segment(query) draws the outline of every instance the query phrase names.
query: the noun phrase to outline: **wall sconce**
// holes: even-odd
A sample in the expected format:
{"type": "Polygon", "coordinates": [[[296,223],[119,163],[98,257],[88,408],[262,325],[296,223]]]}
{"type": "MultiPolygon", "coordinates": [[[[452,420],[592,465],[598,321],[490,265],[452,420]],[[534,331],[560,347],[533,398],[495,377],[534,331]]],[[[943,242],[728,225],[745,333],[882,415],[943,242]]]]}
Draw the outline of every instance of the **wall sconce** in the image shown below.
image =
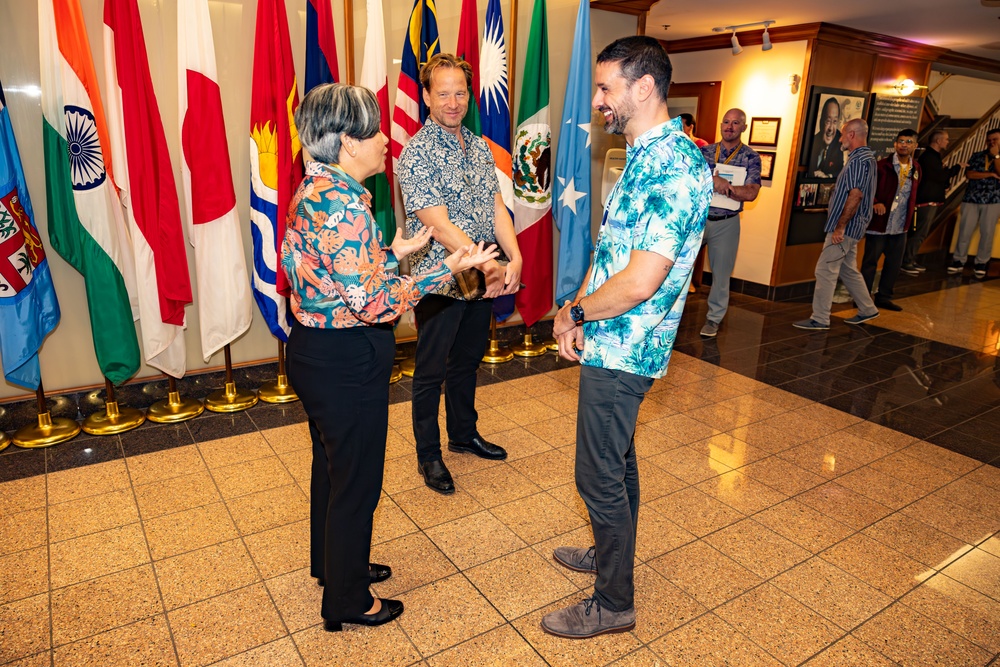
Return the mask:
{"type": "Polygon", "coordinates": [[[799,90],[799,86],[801,81],[801,76],[797,74],[793,74],[789,76],[789,83],[792,94],[797,94],[799,90]]]}
{"type": "Polygon", "coordinates": [[[777,22],[773,20],[765,20],[756,22],[731,26],[717,27],[712,28],[713,32],[719,32],[732,31],[732,36],[731,40],[732,48],[732,52],[734,56],[739,54],[744,50],[739,42],[736,32],[738,29],[762,25],[764,26],[764,31],[762,39],[762,51],[770,51],[773,47],[768,31],[768,27],[777,22]]]}
{"type": "Polygon", "coordinates": [[[907,78],[900,81],[893,86],[893,88],[900,96],[907,96],[919,89],[926,89],[928,86],[918,85],[911,79],[907,78]]]}

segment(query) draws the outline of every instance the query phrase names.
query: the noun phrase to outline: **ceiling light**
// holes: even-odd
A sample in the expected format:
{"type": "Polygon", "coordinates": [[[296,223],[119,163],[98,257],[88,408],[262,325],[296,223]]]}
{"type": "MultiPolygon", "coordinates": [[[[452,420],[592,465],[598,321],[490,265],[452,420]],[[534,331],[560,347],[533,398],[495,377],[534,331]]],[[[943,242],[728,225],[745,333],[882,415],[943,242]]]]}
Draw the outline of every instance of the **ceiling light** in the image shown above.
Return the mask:
{"type": "Polygon", "coordinates": [[[733,55],[739,55],[743,50],[738,40],[736,33],[734,31],[731,38],[732,50],[733,55]]]}
{"type": "Polygon", "coordinates": [[[743,51],[743,49],[739,42],[736,31],[739,29],[757,26],[763,26],[764,30],[762,38],[762,50],[767,51],[773,48],[770,36],[768,32],[768,27],[777,21],[769,19],[767,20],[730,26],[722,26],[712,28],[713,32],[720,32],[732,31],[732,35],[731,39],[733,55],[737,55],[743,51]]]}
{"type": "Polygon", "coordinates": [[[762,39],[762,51],[768,51],[773,48],[768,31],[765,24],[765,28],[762,39]]]}

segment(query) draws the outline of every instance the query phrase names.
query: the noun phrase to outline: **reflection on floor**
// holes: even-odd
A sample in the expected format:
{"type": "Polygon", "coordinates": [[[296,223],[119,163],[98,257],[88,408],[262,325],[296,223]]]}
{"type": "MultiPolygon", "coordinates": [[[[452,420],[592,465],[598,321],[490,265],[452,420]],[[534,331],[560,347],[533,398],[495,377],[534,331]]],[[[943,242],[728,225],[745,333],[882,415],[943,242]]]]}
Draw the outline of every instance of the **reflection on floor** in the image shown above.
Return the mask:
{"type": "Polygon", "coordinates": [[[1000,289],[989,282],[900,299],[904,312],[855,330],[836,320],[828,334],[802,333],[788,324],[808,314],[808,306],[737,298],[717,340],[701,340],[705,295],[692,298],[669,375],[654,386],[641,411],[636,439],[643,495],[636,572],[638,624],[634,632],[580,642],[550,638],[538,628],[542,613],[585,597],[594,580],[553,563],[554,546],[590,544],[587,514],[573,486],[577,369],[547,357],[481,371],[480,430],[511,453],[500,463],[445,452],[459,491],[447,498],[426,489],[416,473],[406,382],[393,387],[384,494],[376,515],[373,560],[391,564],[396,574],[374,590],[404,600],[408,611],[388,627],[325,633],[319,623],[319,590],[307,573],[310,446],[300,407],[262,406],[234,416],[206,416],[179,426],[148,426],[120,437],[80,439],[46,451],[8,450],[0,459],[0,664],[41,665],[602,665],[987,665],[1000,651],[1000,452],[1000,379],[995,336],[1000,289]]]}

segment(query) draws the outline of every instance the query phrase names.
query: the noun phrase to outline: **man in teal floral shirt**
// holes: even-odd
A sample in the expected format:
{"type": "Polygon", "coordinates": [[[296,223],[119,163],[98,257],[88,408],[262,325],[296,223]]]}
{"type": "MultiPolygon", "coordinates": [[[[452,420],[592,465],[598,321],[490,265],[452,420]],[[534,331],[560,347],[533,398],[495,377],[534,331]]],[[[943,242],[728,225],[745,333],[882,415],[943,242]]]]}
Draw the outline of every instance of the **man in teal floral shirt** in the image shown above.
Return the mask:
{"type": "Polygon", "coordinates": [[[590,515],[596,545],[590,548],[558,547],[553,558],[570,569],[597,574],[593,596],[575,605],[546,615],[541,621],[544,631],[569,639],[631,630],[635,625],[633,570],[639,501],[639,487],[634,438],[639,405],[655,380],[666,372],[704,230],[713,188],[712,174],[700,150],[685,136],[680,119],[670,120],[666,102],[672,70],[667,54],[653,37],[630,37],[617,40],[597,55],[595,109],[604,114],[607,132],[624,135],[628,145],[625,169],[608,200],[590,272],[574,303],[565,303],[553,323],[561,357],[581,362],[577,425],[576,484],[590,515]]]}

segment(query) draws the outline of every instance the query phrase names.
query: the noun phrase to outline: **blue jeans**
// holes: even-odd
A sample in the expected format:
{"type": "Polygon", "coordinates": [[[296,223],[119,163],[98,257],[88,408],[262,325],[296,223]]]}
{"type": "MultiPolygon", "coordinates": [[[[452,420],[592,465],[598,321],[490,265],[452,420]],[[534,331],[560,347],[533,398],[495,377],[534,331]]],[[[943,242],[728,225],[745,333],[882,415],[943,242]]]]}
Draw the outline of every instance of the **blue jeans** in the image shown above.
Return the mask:
{"type": "Polygon", "coordinates": [[[634,607],[634,560],[639,502],[639,483],[634,442],[634,435],[639,407],[654,380],[626,372],[587,366],[581,366],[577,425],[576,478],[577,488],[588,509],[595,540],[597,575],[594,596],[602,607],[614,611],[626,611],[634,607]]]}

